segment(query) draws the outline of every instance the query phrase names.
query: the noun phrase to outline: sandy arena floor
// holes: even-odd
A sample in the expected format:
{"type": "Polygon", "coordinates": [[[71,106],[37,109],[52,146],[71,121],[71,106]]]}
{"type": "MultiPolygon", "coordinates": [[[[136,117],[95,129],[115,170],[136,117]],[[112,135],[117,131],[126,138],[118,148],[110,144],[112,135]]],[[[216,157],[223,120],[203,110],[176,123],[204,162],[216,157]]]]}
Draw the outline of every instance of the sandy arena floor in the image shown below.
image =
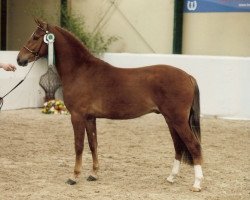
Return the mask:
{"type": "Polygon", "coordinates": [[[180,176],[172,186],[166,180],[171,170],[174,154],[174,150],[171,138],[163,118],[159,115],[151,114],[134,120],[114,121],[103,119],[97,121],[99,148],[99,157],[101,168],[99,174],[99,181],[89,183],[86,179],[92,167],[91,155],[86,140],[85,143],[83,171],[81,181],[75,186],[64,184],[73,171],[74,161],[73,133],[69,115],[46,115],[41,113],[39,109],[27,109],[23,110],[1,111],[0,116],[0,200],[19,200],[28,199],[37,200],[64,199],[108,200],[112,199],[117,200],[167,200],[202,200],[231,200],[250,199],[250,161],[249,157],[250,147],[250,121],[237,121],[208,118],[202,118],[202,138],[204,157],[205,162],[203,167],[204,173],[203,191],[199,193],[193,193],[188,190],[193,183],[193,168],[182,164],[180,176]]]}

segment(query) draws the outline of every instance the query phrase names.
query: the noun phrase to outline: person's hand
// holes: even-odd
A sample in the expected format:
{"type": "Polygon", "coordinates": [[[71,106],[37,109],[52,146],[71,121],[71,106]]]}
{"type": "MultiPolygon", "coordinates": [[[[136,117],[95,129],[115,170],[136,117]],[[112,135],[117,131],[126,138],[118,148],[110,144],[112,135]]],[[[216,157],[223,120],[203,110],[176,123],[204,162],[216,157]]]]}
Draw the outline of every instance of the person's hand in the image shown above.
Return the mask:
{"type": "Polygon", "coordinates": [[[13,65],[8,63],[1,63],[1,67],[6,71],[15,71],[16,69],[17,68],[13,65]]]}

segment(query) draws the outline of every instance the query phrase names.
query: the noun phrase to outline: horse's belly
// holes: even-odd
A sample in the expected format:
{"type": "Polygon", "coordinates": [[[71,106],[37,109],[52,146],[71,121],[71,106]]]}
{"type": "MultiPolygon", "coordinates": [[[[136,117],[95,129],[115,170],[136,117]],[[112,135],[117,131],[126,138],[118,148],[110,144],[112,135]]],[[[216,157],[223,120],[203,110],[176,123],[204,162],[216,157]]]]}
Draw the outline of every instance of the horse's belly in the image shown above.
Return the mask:
{"type": "Polygon", "coordinates": [[[100,116],[100,118],[115,119],[121,119],[119,120],[126,119],[130,119],[137,118],[149,113],[154,112],[159,113],[156,111],[150,110],[146,112],[116,112],[114,111],[102,116],[100,116]]]}
{"type": "Polygon", "coordinates": [[[157,107],[152,103],[146,103],[145,101],[143,102],[132,102],[128,103],[118,102],[113,102],[109,105],[103,108],[102,113],[103,111],[103,118],[114,119],[129,119],[136,118],[141,116],[152,112],[159,113],[159,111],[157,107]]]}

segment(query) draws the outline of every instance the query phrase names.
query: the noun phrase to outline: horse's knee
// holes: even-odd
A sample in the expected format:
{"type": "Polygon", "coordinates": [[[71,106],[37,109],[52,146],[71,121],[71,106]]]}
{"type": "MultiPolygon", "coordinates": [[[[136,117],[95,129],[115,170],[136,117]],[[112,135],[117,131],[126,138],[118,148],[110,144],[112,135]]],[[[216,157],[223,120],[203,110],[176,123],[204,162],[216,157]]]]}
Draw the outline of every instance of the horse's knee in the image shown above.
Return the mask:
{"type": "Polygon", "coordinates": [[[76,143],[75,146],[75,152],[77,156],[78,154],[78,156],[82,154],[83,150],[83,144],[76,143]]]}
{"type": "Polygon", "coordinates": [[[89,143],[89,147],[92,153],[93,152],[97,149],[96,148],[95,145],[91,142],[89,143]]]}

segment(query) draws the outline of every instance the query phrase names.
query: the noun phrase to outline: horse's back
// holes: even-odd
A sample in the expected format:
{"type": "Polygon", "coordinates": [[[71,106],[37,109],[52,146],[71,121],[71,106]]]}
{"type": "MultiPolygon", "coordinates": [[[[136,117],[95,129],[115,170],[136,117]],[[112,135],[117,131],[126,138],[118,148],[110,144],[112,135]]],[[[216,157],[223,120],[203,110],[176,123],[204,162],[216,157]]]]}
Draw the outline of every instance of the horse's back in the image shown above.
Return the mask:
{"type": "Polygon", "coordinates": [[[188,90],[193,87],[192,79],[195,79],[191,75],[180,69],[172,66],[166,65],[153,65],[149,66],[136,68],[114,68],[113,76],[117,80],[117,84],[126,85],[130,87],[139,88],[142,90],[149,90],[152,92],[160,92],[161,90],[166,93],[180,93],[180,94],[184,93],[188,90]]]}
{"type": "Polygon", "coordinates": [[[149,65],[149,66],[134,68],[115,68],[114,66],[113,70],[115,74],[115,77],[124,76],[125,76],[129,79],[130,78],[135,78],[139,79],[139,78],[143,79],[147,78],[149,79],[151,78],[156,79],[156,78],[169,80],[170,81],[179,80],[183,80],[189,78],[190,76],[189,74],[182,70],[173,66],[167,65],[149,65]]]}

